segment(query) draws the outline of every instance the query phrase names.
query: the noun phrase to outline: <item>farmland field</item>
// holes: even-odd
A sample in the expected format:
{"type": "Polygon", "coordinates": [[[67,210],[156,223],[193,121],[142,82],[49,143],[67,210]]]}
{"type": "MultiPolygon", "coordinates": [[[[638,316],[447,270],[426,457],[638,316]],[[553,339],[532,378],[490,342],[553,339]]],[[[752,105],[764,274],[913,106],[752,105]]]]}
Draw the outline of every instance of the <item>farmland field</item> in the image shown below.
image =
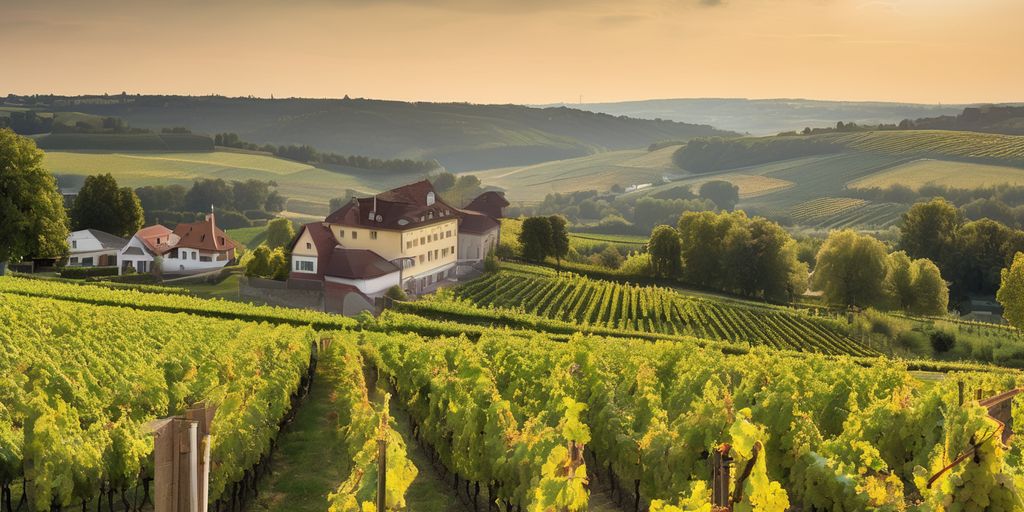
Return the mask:
{"type": "Polygon", "coordinates": [[[924,185],[937,185],[965,189],[985,187],[1003,184],[1024,185],[1024,168],[928,159],[921,159],[891,168],[887,170],[853,181],[847,185],[851,188],[887,188],[897,184],[916,189],[924,185]]]}
{"type": "Polygon", "coordinates": [[[644,150],[625,150],[605,152],[583,157],[543,163],[529,166],[472,171],[466,173],[476,175],[486,185],[499,187],[505,190],[510,201],[542,201],[547,194],[558,192],[562,193],[583,190],[607,191],[612,185],[628,186],[632,184],[649,183],[660,183],[664,175],[682,172],[672,164],[671,157],[678,146],[671,146],[651,152],[644,150]]]}
{"type": "Polygon", "coordinates": [[[220,178],[226,180],[238,180],[255,179],[276,181],[281,195],[295,200],[296,207],[289,203],[289,210],[322,216],[326,215],[327,205],[330,199],[343,193],[346,188],[370,192],[396,186],[415,178],[409,175],[365,171],[348,173],[334,172],[301,163],[265,155],[226,151],[200,152],[193,153],[183,152],[86,152],[46,151],[44,159],[45,168],[56,174],[88,175],[111,172],[122,186],[137,187],[152,185],[180,184],[187,186],[198,178],[220,178]]]}

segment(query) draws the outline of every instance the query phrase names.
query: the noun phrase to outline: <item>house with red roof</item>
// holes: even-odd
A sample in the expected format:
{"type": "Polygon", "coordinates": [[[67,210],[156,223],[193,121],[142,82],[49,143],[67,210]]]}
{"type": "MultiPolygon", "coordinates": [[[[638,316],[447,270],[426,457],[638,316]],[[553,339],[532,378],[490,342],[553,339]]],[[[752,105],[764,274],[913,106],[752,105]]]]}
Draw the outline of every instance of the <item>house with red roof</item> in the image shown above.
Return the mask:
{"type": "Polygon", "coordinates": [[[174,274],[186,274],[202,272],[222,268],[235,259],[235,249],[238,244],[216,226],[216,219],[214,213],[209,213],[203,221],[191,223],[180,223],[172,230],[162,225],[147,226],[139,230],[118,253],[119,273],[131,269],[140,273],[153,272],[158,260],[161,273],[174,274]]]}
{"type": "MultiPolygon", "coordinates": [[[[424,180],[368,197],[356,198],[329,215],[321,222],[305,224],[290,248],[292,256],[290,278],[298,280],[317,280],[338,285],[351,286],[368,296],[380,295],[395,284],[415,293],[428,291],[442,281],[455,279],[458,264],[478,262],[497,246],[500,229],[498,218],[481,212],[453,207],[438,195],[429,181],[424,180]],[[460,245],[472,248],[460,252],[460,245]]],[[[492,198],[485,200],[488,206],[504,202],[492,198]]],[[[501,206],[490,211],[501,215],[501,206]]]]}

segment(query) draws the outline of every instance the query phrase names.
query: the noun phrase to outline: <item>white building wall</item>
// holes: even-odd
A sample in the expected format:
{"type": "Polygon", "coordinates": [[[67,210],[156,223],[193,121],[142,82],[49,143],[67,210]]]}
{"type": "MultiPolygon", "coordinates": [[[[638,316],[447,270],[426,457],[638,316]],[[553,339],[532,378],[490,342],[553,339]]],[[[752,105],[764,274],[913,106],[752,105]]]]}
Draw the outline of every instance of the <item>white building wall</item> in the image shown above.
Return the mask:
{"type": "Polygon", "coordinates": [[[324,276],[327,282],[354,286],[367,296],[378,296],[383,294],[387,289],[400,284],[400,272],[393,272],[376,278],[363,280],[342,278],[329,276],[324,276]]]}
{"type": "Polygon", "coordinates": [[[125,246],[118,253],[118,262],[119,274],[123,274],[126,267],[130,264],[136,271],[140,271],[140,263],[144,263],[146,268],[141,271],[149,272],[152,271],[152,263],[154,258],[142,240],[134,235],[125,246]],[[129,255],[124,253],[131,247],[139,248],[144,253],[141,255],[129,255]]]}

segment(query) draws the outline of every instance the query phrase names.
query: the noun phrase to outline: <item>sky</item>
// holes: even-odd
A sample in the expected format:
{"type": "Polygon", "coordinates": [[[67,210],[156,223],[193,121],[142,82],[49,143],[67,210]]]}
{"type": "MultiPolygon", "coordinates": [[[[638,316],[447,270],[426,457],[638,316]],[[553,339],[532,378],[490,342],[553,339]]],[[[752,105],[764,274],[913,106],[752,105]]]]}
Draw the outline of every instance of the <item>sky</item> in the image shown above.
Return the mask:
{"type": "Polygon", "coordinates": [[[0,48],[5,48],[0,94],[158,93],[274,97],[362,97],[406,100],[541,104],[700,97],[793,98],[941,103],[1024,102],[1024,0],[185,0],[163,1],[141,0],[0,0],[0,48]]]}

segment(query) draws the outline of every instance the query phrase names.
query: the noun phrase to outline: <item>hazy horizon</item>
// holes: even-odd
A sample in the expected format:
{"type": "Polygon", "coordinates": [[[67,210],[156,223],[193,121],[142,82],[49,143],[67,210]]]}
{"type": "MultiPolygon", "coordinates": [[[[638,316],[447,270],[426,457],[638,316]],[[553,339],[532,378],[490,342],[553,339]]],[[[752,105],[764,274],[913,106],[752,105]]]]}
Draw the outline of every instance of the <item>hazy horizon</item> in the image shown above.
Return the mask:
{"type": "Polygon", "coordinates": [[[1019,84],[1024,82],[1024,67],[1016,65],[1024,48],[1018,25],[1024,17],[1024,2],[1013,0],[978,0],[970,3],[947,0],[639,0],[626,4],[606,0],[524,1],[511,5],[500,1],[438,0],[300,0],[284,6],[268,0],[181,1],[170,5],[149,1],[97,0],[84,9],[69,0],[40,3],[20,2],[6,7],[0,25],[0,42],[8,51],[8,75],[1,86],[11,94],[131,93],[279,97],[359,97],[414,101],[538,104],[607,102],[694,98],[794,99],[939,104],[1022,102],[1019,84]]]}

